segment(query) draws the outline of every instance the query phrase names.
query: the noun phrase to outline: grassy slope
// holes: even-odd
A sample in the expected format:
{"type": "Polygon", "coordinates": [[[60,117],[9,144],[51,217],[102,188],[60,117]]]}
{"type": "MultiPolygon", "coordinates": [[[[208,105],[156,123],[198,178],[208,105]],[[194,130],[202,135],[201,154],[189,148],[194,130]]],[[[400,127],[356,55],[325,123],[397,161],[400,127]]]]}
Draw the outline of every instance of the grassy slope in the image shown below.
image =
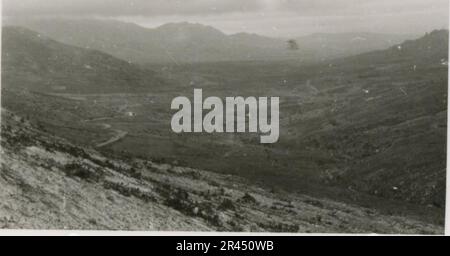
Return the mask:
{"type": "Polygon", "coordinates": [[[78,147],[62,139],[43,132],[27,120],[6,110],[2,110],[0,174],[0,183],[2,187],[0,194],[0,228],[55,229],[149,230],[176,231],[209,231],[308,232],[406,233],[443,233],[441,227],[396,216],[385,216],[376,211],[326,200],[320,200],[303,195],[274,193],[249,183],[237,177],[220,175],[193,169],[158,163],[146,160],[108,157],[89,148],[78,147]]]}
{"type": "Polygon", "coordinates": [[[25,28],[15,27],[3,27],[2,44],[3,48],[2,55],[2,84],[4,88],[25,89],[41,92],[74,92],[78,93],[131,92],[149,91],[161,89],[166,83],[150,70],[144,70],[137,66],[98,51],[86,49],[65,45],[25,28]]]}

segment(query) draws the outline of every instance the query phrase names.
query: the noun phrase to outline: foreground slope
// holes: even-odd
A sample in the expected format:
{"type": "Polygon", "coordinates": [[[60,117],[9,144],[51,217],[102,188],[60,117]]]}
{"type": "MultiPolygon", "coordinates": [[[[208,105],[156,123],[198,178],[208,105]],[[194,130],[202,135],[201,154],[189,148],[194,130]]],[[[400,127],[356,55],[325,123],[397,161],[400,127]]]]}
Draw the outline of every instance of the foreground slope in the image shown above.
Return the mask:
{"type": "Polygon", "coordinates": [[[219,175],[197,170],[137,159],[121,159],[106,156],[89,148],[80,148],[60,138],[55,137],[42,131],[29,121],[4,109],[2,109],[0,175],[0,224],[2,228],[53,229],[147,230],[186,231],[206,231],[210,230],[229,231],[313,232],[442,233],[441,227],[431,225],[401,217],[381,215],[375,211],[326,200],[318,199],[300,195],[275,193],[250,185],[243,180],[236,177],[219,175]]]}

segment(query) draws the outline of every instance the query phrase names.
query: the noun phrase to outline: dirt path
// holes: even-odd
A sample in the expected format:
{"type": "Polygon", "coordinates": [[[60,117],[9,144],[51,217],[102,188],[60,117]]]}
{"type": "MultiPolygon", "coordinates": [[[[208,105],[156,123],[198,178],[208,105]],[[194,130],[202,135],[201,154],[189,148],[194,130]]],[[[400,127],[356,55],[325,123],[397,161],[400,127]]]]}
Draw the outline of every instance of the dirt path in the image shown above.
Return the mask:
{"type": "MultiPolygon", "coordinates": [[[[122,139],[127,136],[128,132],[121,130],[115,129],[113,130],[115,134],[109,139],[103,142],[96,144],[95,147],[98,148],[104,147],[111,144],[116,142],[122,139]]],[[[95,122],[97,121],[110,120],[114,118],[110,117],[101,117],[99,118],[98,118],[83,120],[83,122],[95,122]]],[[[107,123],[99,123],[103,128],[103,129],[107,130],[112,129],[112,125],[111,125],[107,123]]]]}
{"type": "Polygon", "coordinates": [[[110,120],[114,118],[115,117],[98,117],[100,118],[96,118],[90,119],[82,120],[82,122],[93,122],[106,120],[110,120]]]}
{"type": "Polygon", "coordinates": [[[116,142],[122,139],[127,136],[128,132],[120,130],[114,130],[114,131],[116,134],[108,140],[104,142],[97,144],[95,147],[99,148],[104,147],[111,144],[116,142]]]}

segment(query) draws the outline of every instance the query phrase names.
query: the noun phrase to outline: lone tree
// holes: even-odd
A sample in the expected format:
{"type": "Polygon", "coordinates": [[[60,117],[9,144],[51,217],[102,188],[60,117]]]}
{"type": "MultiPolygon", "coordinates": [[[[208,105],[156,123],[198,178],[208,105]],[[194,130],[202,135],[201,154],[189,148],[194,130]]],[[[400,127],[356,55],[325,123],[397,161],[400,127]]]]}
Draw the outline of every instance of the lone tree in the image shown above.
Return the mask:
{"type": "Polygon", "coordinates": [[[299,47],[297,42],[295,41],[297,40],[291,39],[287,41],[289,51],[290,50],[299,50],[299,47]]]}

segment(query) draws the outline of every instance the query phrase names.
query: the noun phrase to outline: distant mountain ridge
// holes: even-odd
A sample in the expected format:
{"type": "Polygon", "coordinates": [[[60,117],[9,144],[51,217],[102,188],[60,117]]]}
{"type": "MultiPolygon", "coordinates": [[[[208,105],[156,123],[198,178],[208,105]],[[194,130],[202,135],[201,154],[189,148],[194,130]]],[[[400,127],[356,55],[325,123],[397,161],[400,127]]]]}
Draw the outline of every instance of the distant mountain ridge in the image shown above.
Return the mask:
{"type": "Polygon", "coordinates": [[[78,19],[39,19],[35,20],[22,20],[6,21],[7,24],[23,26],[48,36],[60,42],[84,48],[94,49],[102,51],[127,61],[142,63],[185,63],[231,61],[248,61],[261,60],[265,61],[282,60],[299,60],[303,61],[327,59],[354,55],[374,50],[384,49],[415,37],[410,35],[390,35],[365,33],[343,34],[317,34],[295,38],[299,45],[299,51],[289,50],[285,39],[265,37],[256,34],[242,33],[228,35],[213,27],[185,22],[181,23],[169,23],[153,29],[139,26],[135,24],[112,20],[78,19]],[[363,40],[354,40],[359,38],[363,40]]]}

